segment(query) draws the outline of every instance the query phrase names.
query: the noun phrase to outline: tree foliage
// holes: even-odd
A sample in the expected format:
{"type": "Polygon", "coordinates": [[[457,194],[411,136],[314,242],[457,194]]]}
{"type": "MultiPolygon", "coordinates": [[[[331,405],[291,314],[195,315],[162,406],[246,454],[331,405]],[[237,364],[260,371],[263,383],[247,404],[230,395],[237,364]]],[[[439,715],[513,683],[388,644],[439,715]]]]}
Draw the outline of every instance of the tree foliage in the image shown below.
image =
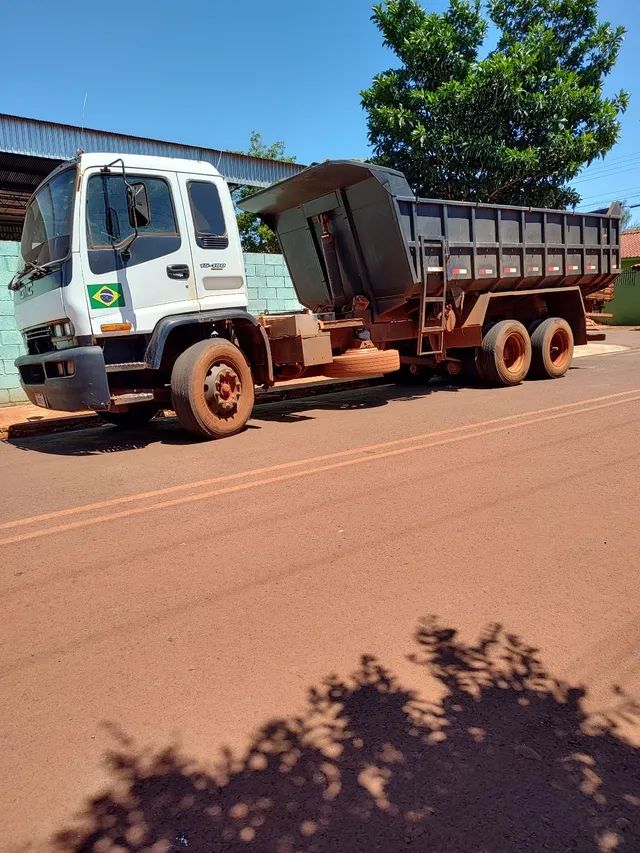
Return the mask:
{"type": "Polygon", "coordinates": [[[403,170],[416,193],[425,196],[556,207],[576,204],[581,198],[569,184],[582,168],[611,149],[620,134],[619,116],[626,108],[629,96],[624,91],[607,98],[602,85],[617,60],[625,29],[597,20],[597,0],[489,0],[484,13],[479,0],[451,0],[445,13],[426,12],[416,0],[389,0],[373,6],[373,16],[386,44],[400,60],[400,67],[379,73],[361,98],[368,115],[369,138],[378,163],[403,170]],[[497,44],[492,51],[485,48],[490,22],[497,31],[497,44]]]}
{"type": "MultiPolygon", "coordinates": [[[[261,222],[257,215],[244,211],[237,211],[237,219],[243,251],[274,254],[281,251],[276,235],[268,226],[261,222]]],[[[254,130],[250,136],[249,148],[245,153],[254,157],[294,162],[296,157],[286,154],[284,141],[276,141],[268,145],[264,142],[261,134],[254,130]]],[[[256,187],[242,186],[235,191],[233,196],[236,203],[256,192],[256,187]]]]}
{"type": "Polygon", "coordinates": [[[635,212],[627,200],[619,200],[622,207],[621,226],[622,229],[628,229],[640,227],[640,221],[634,216],[635,212]]]}

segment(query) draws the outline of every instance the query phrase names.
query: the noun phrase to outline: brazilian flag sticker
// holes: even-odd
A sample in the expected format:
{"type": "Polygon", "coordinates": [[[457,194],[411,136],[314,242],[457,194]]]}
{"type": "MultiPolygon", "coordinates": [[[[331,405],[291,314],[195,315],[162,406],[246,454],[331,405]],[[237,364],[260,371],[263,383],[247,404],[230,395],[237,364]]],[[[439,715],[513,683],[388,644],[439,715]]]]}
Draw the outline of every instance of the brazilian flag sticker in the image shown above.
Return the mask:
{"type": "Polygon", "coordinates": [[[125,305],[125,301],[121,283],[114,283],[112,284],[106,284],[88,285],[87,288],[89,296],[90,306],[93,309],[117,308],[125,305]]]}

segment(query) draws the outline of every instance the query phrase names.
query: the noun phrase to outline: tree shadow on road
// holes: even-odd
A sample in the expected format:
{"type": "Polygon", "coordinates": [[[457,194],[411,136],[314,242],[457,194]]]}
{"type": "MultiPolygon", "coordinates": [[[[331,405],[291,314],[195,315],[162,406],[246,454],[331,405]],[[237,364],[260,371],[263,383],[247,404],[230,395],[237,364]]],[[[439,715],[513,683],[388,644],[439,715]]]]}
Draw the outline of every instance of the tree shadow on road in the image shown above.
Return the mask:
{"type": "Polygon", "coordinates": [[[428,618],[416,631],[417,651],[411,658],[427,679],[437,679],[444,695],[443,701],[428,705],[371,657],[363,657],[357,671],[346,681],[334,676],[310,691],[304,714],[267,723],[256,735],[243,757],[224,752],[213,771],[204,772],[174,747],[159,753],[140,750],[123,735],[107,761],[114,780],[110,790],[88,803],[77,828],[62,831],[55,840],[60,851],[209,851],[272,853],[335,853],[339,851],[445,851],[449,853],[522,853],[527,852],[640,850],[640,752],[622,739],[619,724],[637,725],[639,708],[622,694],[617,707],[597,716],[587,716],[582,707],[583,690],[563,684],[546,670],[535,650],[497,626],[490,626],[475,644],[463,643],[453,631],[428,618]]]}

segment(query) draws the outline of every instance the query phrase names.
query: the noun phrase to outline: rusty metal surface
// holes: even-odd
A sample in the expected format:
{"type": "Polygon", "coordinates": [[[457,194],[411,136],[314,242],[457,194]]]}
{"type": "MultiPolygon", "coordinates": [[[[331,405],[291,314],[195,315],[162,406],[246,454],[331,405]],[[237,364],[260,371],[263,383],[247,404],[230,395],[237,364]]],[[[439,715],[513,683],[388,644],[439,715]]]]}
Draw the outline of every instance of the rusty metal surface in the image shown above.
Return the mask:
{"type": "Polygon", "coordinates": [[[300,364],[305,367],[326,364],[332,360],[332,351],[331,338],[327,333],[310,337],[294,336],[271,339],[271,349],[273,360],[276,365],[300,364]]]}
{"type": "Polygon", "coordinates": [[[266,331],[270,340],[280,338],[296,336],[307,337],[318,335],[322,328],[317,318],[309,313],[296,313],[279,315],[262,314],[258,316],[258,322],[266,331]]]}

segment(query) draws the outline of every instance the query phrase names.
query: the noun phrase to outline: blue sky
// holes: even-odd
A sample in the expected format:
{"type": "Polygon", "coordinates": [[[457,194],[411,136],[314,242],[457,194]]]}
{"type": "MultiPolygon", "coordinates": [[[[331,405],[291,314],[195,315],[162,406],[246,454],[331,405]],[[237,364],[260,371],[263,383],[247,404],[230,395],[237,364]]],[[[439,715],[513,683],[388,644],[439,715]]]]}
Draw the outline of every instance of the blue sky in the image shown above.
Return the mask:
{"type": "MultiPolygon", "coordinates": [[[[86,93],[85,126],[235,150],[246,149],[250,132],[258,129],[267,141],[282,139],[301,163],[332,157],[367,156],[366,124],[358,96],[375,73],[394,64],[394,56],[382,47],[379,33],[371,21],[371,0],[271,0],[182,0],[175,2],[140,0],[111,0],[105,5],[68,0],[60,5],[41,0],[9,4],[2,15],[2,72],[0,76],[0,111],[81,125],[86,93]]],[[[624,86],[633,96],[623,123],[622,139],[605,160],[594,163],[577,185],[586,207],[603,205],[612,197],[628,198],[631,203],[640,203],[640,84],[640,4],[635,0],[601,0],[601,16],[627,27],[628,33],[618,65],[606,85],[611,92],[624,86]]],[[[424,0],[425,8],[442,9],[444,0],[424,0]]]]}

